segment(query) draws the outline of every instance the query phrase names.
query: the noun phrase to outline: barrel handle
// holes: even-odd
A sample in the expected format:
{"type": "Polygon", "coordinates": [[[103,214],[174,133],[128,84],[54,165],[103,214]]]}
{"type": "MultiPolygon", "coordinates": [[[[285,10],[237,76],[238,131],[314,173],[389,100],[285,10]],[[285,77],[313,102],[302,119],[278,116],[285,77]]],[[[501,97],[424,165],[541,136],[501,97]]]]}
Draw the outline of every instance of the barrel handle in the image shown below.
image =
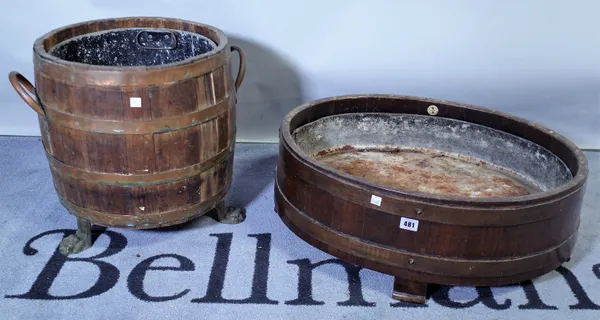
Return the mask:
{"type": "Polygon", "coordinates": [[[176,48],[178,44],[177,42],[177,38],[173,32],[169,31],[153,31],[143,30],[138,32],[136,36],[135,41],[137,46],[144,49],[157,50],[171,50],[176,48]],[[167,45],[160,47],[161,46],[152,47],[152,37],[153,33],[157,38],[154,44],[159,45],[163,43],[159,40],[172,40],[171,46],[167,45]],[[150,39],[145,39],[149,42],[141,41],[140,37],[144,34],[148,34],[147,38],[150,37],[150,39]]]}
{"type": "Polygon", "coordinates": [[[237,46],[232,45],[231,48],[231,52],[236,51],[239,55],[240,59],[238,71],[238,74],[235,81],[235,84],[236,92],[239,88],[244,78],[246,69],[245,60],[245,54],[241,48],[237,46]]]}
{"type": "Polygon", "coordinates": [[[9,72],[9,80],[11,84],[21,98],[35,111],[41,116],[45,116],[45,112],[39,103],[32,96],[32,94],[35,98],[35,89],[33,85],[22,75],[15,71],[9,72]]]}

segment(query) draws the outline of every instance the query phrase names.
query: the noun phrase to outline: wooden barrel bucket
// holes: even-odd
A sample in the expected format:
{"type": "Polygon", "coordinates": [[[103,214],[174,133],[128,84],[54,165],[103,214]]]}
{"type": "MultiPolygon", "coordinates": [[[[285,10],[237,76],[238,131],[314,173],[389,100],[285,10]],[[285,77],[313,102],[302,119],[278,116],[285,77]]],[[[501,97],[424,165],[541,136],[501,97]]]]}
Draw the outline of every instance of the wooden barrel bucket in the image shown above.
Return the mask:
{"type": "Polygon", "coordinates": [[[282,122],[280,130],[280,156],[276,171],[275,210],[289,228],[308,243],[342,259],[395,277],[393,298],[407,302],[425,303],[427,284],[470,286],[490,286],[514,284],[550,272],[569,259],[576,241],[588,168],[584,155],[574,144],[558,134],[541,126],[510,115],[460,103],[404,96],[368,95],[336,97],[308,103],[291,111],[282,122]]]}
{"type": "Polygon", "coordinates": [[[71,25],[50,32],[37,39],[34,45],[35,87],[16,71],[8,76],[15,90],[38,114],[40,128],[56,191],[65,208],[84,222],[110,227],[146,229],[179,224],[204,214],[222,203],[231,185],[236,131],[235,123],[236,91],[243,79],[245,70],[244,55],[241,49],[231,45],[223,32],[208,25],[175,19],[142,17],[95,20],[71,25]],[[230,59],[233,51],[240,53],[240,63],[236,81],[232,76],[230,59]]]}

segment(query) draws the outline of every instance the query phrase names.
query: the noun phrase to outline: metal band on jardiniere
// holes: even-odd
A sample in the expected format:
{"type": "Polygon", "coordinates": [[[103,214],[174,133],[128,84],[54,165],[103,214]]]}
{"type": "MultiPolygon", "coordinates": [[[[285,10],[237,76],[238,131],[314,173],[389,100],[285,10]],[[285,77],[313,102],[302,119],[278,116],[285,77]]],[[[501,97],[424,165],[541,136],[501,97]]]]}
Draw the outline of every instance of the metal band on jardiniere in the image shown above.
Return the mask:
{"type": "Polygon", "coordinates": [[[235,104],[235,94],[231,94],[218,103],[201,110],[175,117],[148,120],[122,121],[95,119],[78,116],[48,108],[45,108],[46,112],[47,121],[53,125],[63,126],[73,129],[95,133],[112,134],[148,134],[169,132],[181,130],[201,124],[214,119],[228,110],[235,104]]]}
{"type": "Polygon", "coordinates": [[[234,142],[232,138],[229,142],[227,147],[214,156],[199,163],[189,166],[177,169],[161,172],[146,174],[120,174],[114,173],[92,172],[74,167],[66,164],[55,158],[47,152],[46,153],[52,171],[59,176],[88,182],[102,185],[123,186],[129,187],[136,186],[144,186],[173,183],[198,175],[217,166],[226,161],[230,161],[233,156],[233,150],[234,142]]]}
{"type": "Polygon", "coordinates": [[[121,70],[104,70],[82,67],[71,62],[66,61],[54,62],[38,56],[34,65],[36,72],[42,74],[52,80],[79,86],[98,86],[102,87],[115,86],[123,87],[132,86],[142,87],[143,86],[162,85],[187,79],[194,78],[207,74],[219,68],[228,62],[231,57],[231,50],[228,44],[224,49],[217,53],[206,58],[195,60],[187,64],[172,66],[167,65],[163,68],[157,69],[152,69],[142,66],[138,68],[125,68],[121,70]]]}
{"type": "Polygon", "coordinates": [[[471,260],[444,258],[408,252],[380,245],[369,244],[357,238],[335,231],[306,215],[292,205],[282,192],[277,181],[275,196],[279,206],[279,215],[282,215],[308,236],[320,242],[325,243],[332,248],[366,260],[378,261],[385,260],[387,265],[412,271],[427,273],[432,275],[454,277],[482,278],[507,277],[520,274],[525,270],[530,270],[532,265],[544,266],[550,264],[559,264],[567,259],[577,239],[577,231],[565,241],[559,245],[542,252],[510,259],[486,260],[471,260]]]}
{"type": "Polygon", "coordinates": [[[115,214],[100,212],[80,207],[59,196],[59,200],[64,207],[72,214],[78,217],[89,221],[94,224],[109,227],[113,227],[145,229],[159,228],[179,224],[193,219],[206,213],[222,200],[228,189],[228,185],[220,190],[208,199],[203,200],[191,206],[163,212],[150,212],[146,214],[137,214],[133,215],[115,214]]]}

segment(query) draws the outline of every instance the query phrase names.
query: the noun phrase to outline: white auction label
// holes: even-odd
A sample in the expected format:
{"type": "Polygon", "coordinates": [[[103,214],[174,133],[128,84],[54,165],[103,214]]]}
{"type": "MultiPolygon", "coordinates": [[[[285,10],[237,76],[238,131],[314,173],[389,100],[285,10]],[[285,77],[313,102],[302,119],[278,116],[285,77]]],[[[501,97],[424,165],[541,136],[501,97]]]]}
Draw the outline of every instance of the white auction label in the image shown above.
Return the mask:
{"type": "Polygon", "coordinates": [[[141,97],[130,97],[130,107],[133,108],[141,108],[142,106],[142,102],[141,97]]]}
{"type": "Polygon", "coordinates": [[[378,196],[374,195],[372,195],[370,200],[371,204],[373,204],[377,206],[380,206],[381,204],[382,198],[378,196]]]}
{"type": "Polygon", "coordinates": [[[418,220],[411,219],[409,218],[401,217],[400,224],[400,228],[403,229],[413,231],[417,232],[416,231],[418,230],[419,222],[418,220]]]}

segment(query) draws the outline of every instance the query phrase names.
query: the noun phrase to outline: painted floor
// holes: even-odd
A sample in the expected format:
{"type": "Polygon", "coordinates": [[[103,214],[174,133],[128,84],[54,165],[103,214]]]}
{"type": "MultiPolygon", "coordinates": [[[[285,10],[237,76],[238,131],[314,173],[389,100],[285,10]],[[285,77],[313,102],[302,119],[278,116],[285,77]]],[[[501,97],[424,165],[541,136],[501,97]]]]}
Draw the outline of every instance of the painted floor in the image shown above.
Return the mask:
{"type": "Polygon", "coordinates": [[[247,220],[240,225],[224,225],[207,216],[178,227],[146,231],[107,229],[90,249],[67,259],[56,251],[63,236],[75,229],[75,219],[62,208],[54,191],[48,166],[39,138],[0,137],[0,274],[0,303],[1,319],[227,319],[439,319],[443,317],[450,319],[600,319],[600,153],[587,152],[590,174],[582,212],[579,239],[572,260],[556,271],[521,285],[489,288],[440,287],[423,306],[404,305],[391,299],[393,277],[346,264],[306,244],[285,227],[273,210],[273,172],[277,158],[277,144],[237,144],[233,185],[228,197],[229,203],[247,207],[247,220]]]}

